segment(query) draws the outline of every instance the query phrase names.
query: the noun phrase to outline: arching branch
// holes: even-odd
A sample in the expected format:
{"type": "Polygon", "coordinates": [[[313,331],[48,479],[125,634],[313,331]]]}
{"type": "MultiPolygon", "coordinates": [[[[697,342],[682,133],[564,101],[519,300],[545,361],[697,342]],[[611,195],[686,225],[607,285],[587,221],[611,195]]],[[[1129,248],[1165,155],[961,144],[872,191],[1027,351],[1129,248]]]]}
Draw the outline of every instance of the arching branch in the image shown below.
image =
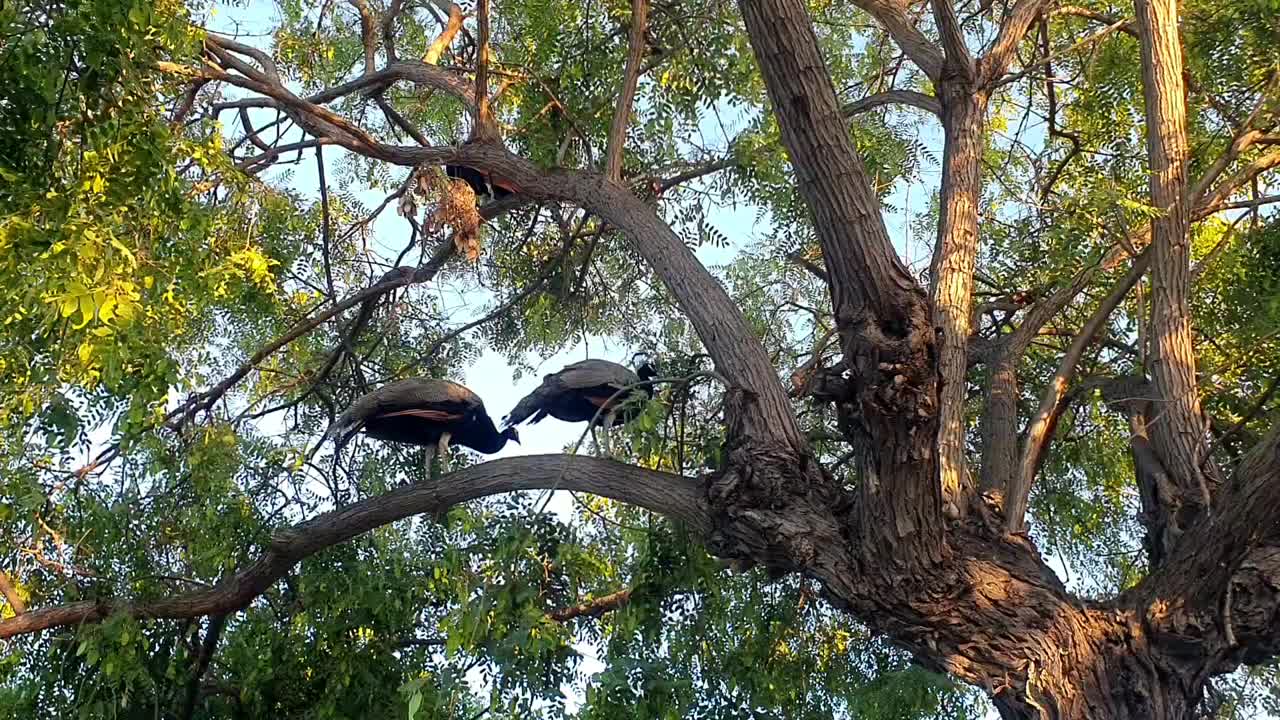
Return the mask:
{"type": "Polygon", "coordinates": [[[892,90],[874,94],[845,104],[842,108],[843,114],[847,117],[852,117],[885,105],[894,104],[908,105],[923,110],[940,117],[942,112],[941,105],[936,97],[915,91],[909,90],[892,90]]]}
{"type": "Polygon", "coordinates": [[[521,490],[560,489],[592,493],[649,509],[687,524],[696,534],[705,535],[712,526],[699,481],[603,459],[566,455],[539,455],[495,460],[454,472],[436,481],[411,485],[335,510],[275,533],[268,548],[254,563],[210,588],[160,599],[132,601],[84,601],[56,607],[36,609],[0,622],[0,639],[62,626],[99,621],[119,611],[140,618],[188,618],[229,613],[245,608],[301,560],[388,523],[419,514],[438,514],[457,504],[492,495],[521,490]]]}

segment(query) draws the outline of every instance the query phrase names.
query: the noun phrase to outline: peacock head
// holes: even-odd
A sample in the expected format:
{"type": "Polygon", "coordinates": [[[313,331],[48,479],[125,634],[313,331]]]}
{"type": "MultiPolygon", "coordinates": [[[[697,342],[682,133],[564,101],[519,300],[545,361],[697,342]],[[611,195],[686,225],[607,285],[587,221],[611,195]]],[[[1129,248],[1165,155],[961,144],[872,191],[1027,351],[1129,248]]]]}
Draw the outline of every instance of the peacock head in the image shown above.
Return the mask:
{"type": "Polygon", "coordinates": [[[655,364],[651,359],[649,352],[645,351],[640,351],[633,355],[632,362],[638,376],[642,380],[646,381],[658,376],[658,372],[655,364]]]}

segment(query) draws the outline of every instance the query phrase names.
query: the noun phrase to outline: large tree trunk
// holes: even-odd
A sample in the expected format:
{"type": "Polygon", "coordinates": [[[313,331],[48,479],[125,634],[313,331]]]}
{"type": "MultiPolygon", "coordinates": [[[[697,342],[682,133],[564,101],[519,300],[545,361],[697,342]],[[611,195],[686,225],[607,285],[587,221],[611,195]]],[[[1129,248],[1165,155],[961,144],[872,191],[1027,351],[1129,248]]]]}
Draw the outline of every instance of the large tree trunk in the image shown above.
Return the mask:
{"type": "Polygon", "coordinates": [[[854,442],[860,450],[860,507],[868,521],[859,524],[859,545],[880,555],[925,565],[940,560],[941,498],[936,476],[937,383],[935,338],[926,297],[895,251],[886,229],[878,202],[856,149],[806,11],[795,2],[742,0],[740,6],[799,185],[799,193],[811,210],[826,266],[835,317],[850,377],[840,402],[852,410],[854,442]]]}
{"type": "Polygon", "coordinates": [[[1154,446],[1177,487],[1171,521],[1172,540],[1176,538],[1209,503],[1215,475],[1208,471],[1208,426],[1200,406],[1195,371],[1195,358],[1188,300],[1189,268],[1189,214],[1186,199],[1188,150],[1182,54],[1178,33],[1177,0],[1135,0],[1143,72],[1152,204],[1162,212],[1153,222],[1152,310],[1151,339],[1153,346],[1151,368],[1159,409],[1151,429],[1154,446]]]}

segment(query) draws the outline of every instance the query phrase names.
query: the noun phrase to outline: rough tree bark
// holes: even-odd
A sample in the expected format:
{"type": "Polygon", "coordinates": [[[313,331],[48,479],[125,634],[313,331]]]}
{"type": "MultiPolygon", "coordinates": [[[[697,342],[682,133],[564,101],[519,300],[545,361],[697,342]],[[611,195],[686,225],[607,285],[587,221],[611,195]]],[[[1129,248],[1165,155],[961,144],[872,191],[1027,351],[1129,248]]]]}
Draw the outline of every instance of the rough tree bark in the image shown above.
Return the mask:
{"type": "Polygon", "coordinates": [[[972,70],[950,70],[952,61],[948,58],[940,88],[944,142],[938,237],[931,270],[932,297],[935,323],[942,330],[939,371],[942,380],[939,448],[942,492],[949,514],[953,516],[965,513],[973,485],[966,466],[966,415],[968,348],[971,327],[974,275],[978,243],[978,218],[981,189],[980,165],[985,146],[984,128],[987,102],[986,91],[975,86],[972,70]]]}
{"type": "Polygon", "coordinates": [[[1169,532],[1174,540],[1210,504],[1211,491],[1218,483],[1207,456],[1208,423],[1201,409],[1195,374],[1195,356],[1188,299],[1189,275],[1189,215],[1187,201],[1187,168],[1189,156],[1182,55],[1178,29],[1177,0],[1135,0],[1146,110],[1147,140],[1152,203],[1162,213],[1152,223],[1154,254],[1152,270],[1151,370],[1159,407],[1151,427],[1153,443],[1174,485],[1169,532]]]}
{"type": "Polygon", "coordinates": [[[795,3],[776,0],[742,1],[740,6],[786,148],[798,177],[799,191],[811,211],[826,265],[836,324],[851,378],[843,402],[855,410],[860,456],[862,513],[861,541],[866,551],[926,564],[940,560],[941,497],[934,473],[936,467],[937,385],[935,337],[926,298],[892,246],[866,172],[855,149],[806,11],[795,3]]]}

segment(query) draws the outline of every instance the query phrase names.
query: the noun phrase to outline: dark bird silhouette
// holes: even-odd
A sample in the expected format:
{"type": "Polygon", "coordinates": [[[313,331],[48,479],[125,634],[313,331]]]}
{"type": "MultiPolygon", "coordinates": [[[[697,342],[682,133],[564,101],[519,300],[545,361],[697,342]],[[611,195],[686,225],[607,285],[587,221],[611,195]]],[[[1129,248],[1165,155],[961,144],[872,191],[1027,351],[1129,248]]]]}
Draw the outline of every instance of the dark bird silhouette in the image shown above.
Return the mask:
{"type": "Polygon", "coordinates": [[[418,377],[391,382],[359,398],[342,415],[331,432],[340,448],[362,428],[368,436],[379,440],[433,447],[440,458],[447,457],[450,443],[462,445],[484,454],[497,453],[509,440],[519,443],[518,434],[514,428],[498,431],[479,397],[463,385],[447,380],[418,377]]]}
{"type": "MultiPolygon", "coordinates": [[[[636,371],[614,362],[596,359],[590,359],[570,364],[558,372],[544,376],[542,384],[519,402],[504,420],[505,427],[512,427],[526,421],[537,423],[548,415],[567,422],[588,422],[594,420],[592,431],[597,425],[605,429],[606,449],[608,453],[608,428],[631,421],[642,410],[638,403],[623,404],[632,393],[619,391],[657,377],[657,370],[639,353],[632,361],[639,363],[636,371]]],[[[649,399],[653,396],[653,385],[647,384],[637,389],[649,399]]]]}
{"type": "Polygon", "coordinates": [[[497,201],[517,192],[515,185],[503,178],[491,175],[472,168],[456,165],[445,165],[445,173],[447,177],[462,180],[470,186],[478,198],[490,197],[497,201]]]}

